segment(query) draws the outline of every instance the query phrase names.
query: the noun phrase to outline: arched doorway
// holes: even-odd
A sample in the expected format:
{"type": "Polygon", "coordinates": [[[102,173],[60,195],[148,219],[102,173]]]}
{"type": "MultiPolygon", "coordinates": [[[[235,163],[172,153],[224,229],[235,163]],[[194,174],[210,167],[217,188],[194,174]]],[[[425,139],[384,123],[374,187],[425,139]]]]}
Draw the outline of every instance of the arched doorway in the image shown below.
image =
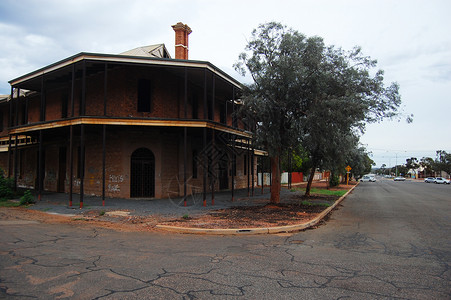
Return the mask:
{"type": "Polygon", "coordinates": [[[149,149],[145,148],[139,148],[132,153],[131,158],[131,168],[130,193],[130,197],[155,197],[155,157],[153,153],[149,149]]]}

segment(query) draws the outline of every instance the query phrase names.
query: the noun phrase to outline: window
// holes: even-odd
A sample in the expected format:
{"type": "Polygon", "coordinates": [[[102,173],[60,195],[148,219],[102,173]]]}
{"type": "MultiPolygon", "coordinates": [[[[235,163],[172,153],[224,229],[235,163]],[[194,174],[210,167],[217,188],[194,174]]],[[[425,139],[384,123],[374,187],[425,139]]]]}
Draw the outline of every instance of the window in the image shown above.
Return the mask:
{"type": "Polygon", "coordinates": [[[193,95],[191,99],[192,105],[192,119],[198,119],[198,100],[197,95],[193,95]]]}
{"type": "Polygon", "coordinates": [[[63,94],[61,98],[61,118],[67,118],[68,114],[68,101],[69,99],[67,94],[63,94]]]}
{"type": "Polygon", "coordinates": [[[150,80],[146,79],[140,79],[138,82],[138,112],[151,112],[151,85],[150,80]]]}
{"type": "Polygon", "coordinates": [[[220,123],[225,124],[226,124],[226,104],[221,104],[220,107],[220,123]]]}
{"type": "Polygon", "coordinates": [[[247,155],[244,155],[244,175],[247,175],[247,155]]]}

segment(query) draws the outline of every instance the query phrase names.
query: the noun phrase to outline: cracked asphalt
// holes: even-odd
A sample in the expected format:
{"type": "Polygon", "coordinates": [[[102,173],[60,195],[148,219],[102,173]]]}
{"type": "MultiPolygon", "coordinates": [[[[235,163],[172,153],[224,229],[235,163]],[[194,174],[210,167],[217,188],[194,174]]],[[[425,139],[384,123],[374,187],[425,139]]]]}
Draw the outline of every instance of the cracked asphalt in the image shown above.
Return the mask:
{"type": "Polygon", "coordinates": [[[216,236],[188,235],[153,232],[118,232],[106,229],[78,225],[44,224],[18,220],[2,223],[0,238],[0,298],[11,299],[405,299],[451,299],[451,293],[451,242],[450,238],[451,228],[451,187],[410,181],[400,182],[382,180],[375,183],[362,183],[348,196],[327,222],[315,229],[292,234],[241,236],[216,236]]]}

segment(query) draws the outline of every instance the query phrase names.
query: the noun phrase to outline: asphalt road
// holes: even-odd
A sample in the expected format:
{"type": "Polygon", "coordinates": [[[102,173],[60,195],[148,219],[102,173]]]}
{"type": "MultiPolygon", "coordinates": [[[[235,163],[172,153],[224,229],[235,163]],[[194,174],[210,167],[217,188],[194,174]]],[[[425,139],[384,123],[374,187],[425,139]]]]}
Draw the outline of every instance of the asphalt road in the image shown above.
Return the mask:
{"type": "Polygon", "coordinates": [[[2,222],[0,238],[0,298],[13,299],[164,299],[405,299],[451,299],[451,239],[451,187],[417,182],[397,182],[381,180],[375,183],[362,183],[348,197],[326,223],[315,229],[293,234],[246,236],[204,236],[158,233],[124,233],[103,229],[64,225],[35,224],[20,221],[2,222]]]}

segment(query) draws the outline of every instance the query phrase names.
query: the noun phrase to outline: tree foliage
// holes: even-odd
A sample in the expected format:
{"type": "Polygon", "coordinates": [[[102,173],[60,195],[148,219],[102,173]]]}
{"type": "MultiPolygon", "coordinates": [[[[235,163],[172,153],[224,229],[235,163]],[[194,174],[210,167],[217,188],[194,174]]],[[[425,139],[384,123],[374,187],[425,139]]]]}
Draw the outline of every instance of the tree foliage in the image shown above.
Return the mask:
{"type": "MultiPolygon", "coordinates": [[[[242,99],[244,114],[248,120],[256,123],[256,142],[265,148],[271,157],[273,172],[280,172],[278,164],[281,155],[294,146],[300,144],[309,153],[313,174],[316,168],[321,167],[337,168],[344,163],[358,143],[358,135],[364,131],[366,122],[376,122],[386,118],[392,118],[398,115],[398,109],[401,103],[398,84],[393,83],[387,87],[384,86],[383,70],[373,71],[377,61],[363,55],[359,46],[348,52],[334,46],[326,46],[320,37],[307,37],[299,32],[274,22],[261,25],[253,31],[244,53],[241,54],[235,68],[243,74],[249,72],[254,82],[245,86],[242,99]]],[[[273,184],[274,189],[280,189],[279,179],[275,173],[273,184]]],[[[279,202],[278,191],[270,196],[272,202],[279,202]]],[[[310,192],[311,180],[305,194],[310,192]]]]}

